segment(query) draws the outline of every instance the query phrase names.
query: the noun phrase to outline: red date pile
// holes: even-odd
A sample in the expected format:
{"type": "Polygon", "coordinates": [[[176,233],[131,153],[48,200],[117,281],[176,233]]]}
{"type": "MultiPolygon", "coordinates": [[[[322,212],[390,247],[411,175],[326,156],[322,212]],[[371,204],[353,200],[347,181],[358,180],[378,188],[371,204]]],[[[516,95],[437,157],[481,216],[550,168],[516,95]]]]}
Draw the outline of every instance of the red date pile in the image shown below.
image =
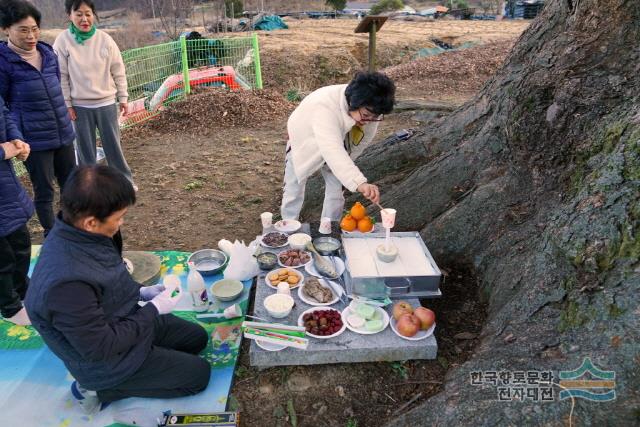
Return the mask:
{"type": "Polygon", "coordinates": [[[327,336],[338,332],[343,326],[340,312],[330,309],[326,310],[318,310],[304,314],[303,319],[304,325],[308,333],[319,336],[327,336]]]}

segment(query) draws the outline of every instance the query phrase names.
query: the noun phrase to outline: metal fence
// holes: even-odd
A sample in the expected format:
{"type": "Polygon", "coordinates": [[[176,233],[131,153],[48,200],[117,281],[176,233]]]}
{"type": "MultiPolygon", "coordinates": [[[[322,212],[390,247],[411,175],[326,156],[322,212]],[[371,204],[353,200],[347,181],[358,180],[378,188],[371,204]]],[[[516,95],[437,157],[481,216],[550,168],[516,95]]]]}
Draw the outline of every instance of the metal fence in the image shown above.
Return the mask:
{"type": "Polygon", "coordinates": [[[220,86],[231,90],[242,89],[262,89],[262,81],[258,40],[255,34],[250,37],[234,37],[215,39],[198,39],[190,40],[184,36],[178,41],[129,50],[122,53],[126,68],[129,96],[129,111],[120,126],[128,127],[146,120],[156,115],[163,106],[187,96],[195,87],[220,86]]]}
{"type": "MultiPolygon", "coordinates": [[[[231,90],[242,89],[262,89],[262,80],[258,40],[254,33],[251,37],[188,40],[184,35],[177,41],[124,51],[122,55],[126,68],[129,97],[129,113],[121,120],[121,128],[129,127],[153,117],[159,113],[161,107],[177,100],[184,99],[194,88],[212,86],[226,87],[231,90]]],[[[26,170],[23,164],[14,159],[13,163],[18,176],[24,175],[26,170]]]]}

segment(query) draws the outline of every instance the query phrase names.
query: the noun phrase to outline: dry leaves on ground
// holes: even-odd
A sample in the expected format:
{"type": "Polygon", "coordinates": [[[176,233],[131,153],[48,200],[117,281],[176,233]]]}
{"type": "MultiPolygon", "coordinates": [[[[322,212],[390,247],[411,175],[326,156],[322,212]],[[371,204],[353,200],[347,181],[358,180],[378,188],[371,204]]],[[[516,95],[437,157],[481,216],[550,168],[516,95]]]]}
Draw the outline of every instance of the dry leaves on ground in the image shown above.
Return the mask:
{"type": "Polygon", "coordinates": [[[203,89],[183,100],[171,104],[156,117],[130,131],[138,138],[148,133],[158,132],[165,133],[186,133],[202,135],[208,135],[222,127],[233,127],[254,128],[269,122],[287,117],[293,111],[294,105],[285,99],[278,92],[267,90],[257,91],[229,91],[222,89],[203,89]]]}
{"type": "Polygon", "coordinates": [[[417,59],[408,63],[386,68],[384,72],[392,78],[398,85],[407,87],[420,86],[421,91],[434,94],[441,92],[473,92],[479,89],[486,80],[501,66],[513,45],[513,41],[502,41],[471,48],[447,52],[437,55],[417,59]]]}

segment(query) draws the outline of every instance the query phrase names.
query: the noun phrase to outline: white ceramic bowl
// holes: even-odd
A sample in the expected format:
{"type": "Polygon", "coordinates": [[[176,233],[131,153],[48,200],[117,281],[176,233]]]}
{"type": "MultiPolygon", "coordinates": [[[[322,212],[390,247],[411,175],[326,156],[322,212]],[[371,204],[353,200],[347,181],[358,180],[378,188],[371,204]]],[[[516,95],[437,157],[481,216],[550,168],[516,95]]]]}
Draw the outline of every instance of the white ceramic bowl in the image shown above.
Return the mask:
{"type": "Polygon", "coordinates": [[[304,233],[296,233],[288,236],[288,243],[292,250],[293,249],[303,250],[306,248],[306,244],[312,240],[308,234],[304,233]]]}
{"type": "Polygon", "coordinates": [[[276,318],[283,318],[289,315],[293,307],[294,303],[294,299],[289,295],[276,293],[266,297],[263,303],[265,308],[270,316],[276,318]]]}
{"type": "Polygon", "coordinates": [[[232,279],[222,279],[217,281],[210,287],[210,291],[212,295],[221,301],[230,301],[235,299],[241,295],[244,289],[242,282],[232,279]]]}

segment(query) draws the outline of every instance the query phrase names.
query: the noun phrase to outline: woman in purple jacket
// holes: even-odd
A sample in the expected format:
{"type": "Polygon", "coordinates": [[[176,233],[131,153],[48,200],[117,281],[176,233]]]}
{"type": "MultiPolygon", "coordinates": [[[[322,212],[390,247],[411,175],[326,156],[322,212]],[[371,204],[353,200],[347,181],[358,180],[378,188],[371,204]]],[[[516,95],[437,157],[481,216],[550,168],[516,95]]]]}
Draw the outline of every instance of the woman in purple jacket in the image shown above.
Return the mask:
{"type": "Polygon", "coordinates": [[[0,94],[9,109],[14,122],[31,148],[31,154],[26,163],[34,190],[34,196],[37,214],[46,236],[54,223],[53,201],[54,197],[54,177],[62,189],[69,174],[76,164],[73,143],[75,136],[62,93],[58,61],[52,47],[45,43],[39,41],[41,14],[32,4],[22,0],[3,0],[0,4],[0,26],[8,37],[8,42],[0,42],[0,94]]]}

